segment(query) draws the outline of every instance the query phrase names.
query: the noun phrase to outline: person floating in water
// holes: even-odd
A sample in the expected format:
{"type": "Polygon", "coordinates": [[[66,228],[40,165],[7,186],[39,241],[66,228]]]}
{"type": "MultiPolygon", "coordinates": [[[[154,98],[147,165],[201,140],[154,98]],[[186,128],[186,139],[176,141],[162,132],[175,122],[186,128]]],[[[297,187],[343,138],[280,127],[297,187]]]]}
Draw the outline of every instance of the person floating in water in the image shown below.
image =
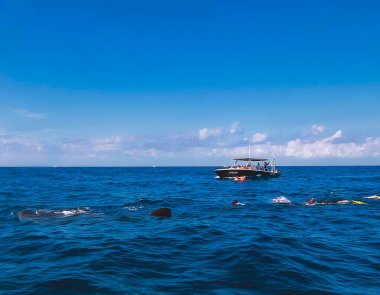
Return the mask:
{"type": "Polygon", "coordinates": [[[236,176],[238,177],[234,177],[233,180],[234,181],[242,181],[246,180],[246,177],[244,176],[236,176]]]}
{"type": "Polygon", "coordinates": [[[304,202],[303,205],[310,206],[316,205],[317,203],[313,197],[308,201],[304,202]]]}
{"type": "Polygon", "coordinates": [[[235,206],[240,205],[244,206],[245,204],[244,203],[240,203],[238,200],[234,200],[231,204],[231,206],[235,206]]]}
{"type": "Polygon", "coordinates": [[[374,195],[372,196],[364,197],[365,199],[369,199],[380,200],[380,196],[374,195]]]}
{"type": "Polygon", "coordinates": [[[333,201],[329,201],[323,200],[325,201],[316,202],[314,198],[311,198],[311,199],[303,204],[308,205],[316,205],[316,204],[320,205],[335,204],[355,204],[357,205],[366,204],[365,202],[354,200],[343,200],[333,201]]]}
{"type": "Polygon", "coordinates": [[[319,200],[318,204],[325,205],[329,204],[333,204],[334,203],[324,200],[320,201],[319,200]]]}

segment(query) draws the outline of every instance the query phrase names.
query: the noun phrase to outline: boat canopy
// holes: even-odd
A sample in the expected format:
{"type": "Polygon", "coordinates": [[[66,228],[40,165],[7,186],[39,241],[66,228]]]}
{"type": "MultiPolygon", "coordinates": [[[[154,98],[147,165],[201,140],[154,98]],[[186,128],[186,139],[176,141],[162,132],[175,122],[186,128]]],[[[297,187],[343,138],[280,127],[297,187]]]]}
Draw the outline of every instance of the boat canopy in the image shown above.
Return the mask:
{"type": "Polygon", "coordinates": [[[246,162],[253,161],[266,161],[269,159],[263,158],[237,158],[233,160],[236,161],[248,161],[246,162]]]}

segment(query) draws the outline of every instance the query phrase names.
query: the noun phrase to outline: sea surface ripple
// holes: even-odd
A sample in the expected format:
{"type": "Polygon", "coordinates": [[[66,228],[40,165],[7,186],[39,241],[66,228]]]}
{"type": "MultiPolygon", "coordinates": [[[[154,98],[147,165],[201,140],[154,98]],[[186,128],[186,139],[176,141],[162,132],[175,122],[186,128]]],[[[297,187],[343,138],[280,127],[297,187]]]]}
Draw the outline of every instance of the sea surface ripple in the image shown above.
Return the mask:
{"type": "Polygon", "coordinates": [[[214,167],[152,167],[148,168],[0,168],[0,293],[13,294],[186,294],[380,294],[380,200],[363,198],[380,194],[380,167],[280,167],[282,177],[239,182],[215,179],[214,167]],[[317,200],[360,200],[367,204],[324,205],[302,206],[312,196],[317,200]],[[172,208],[172,218],[158,219],[147,214],[160,207],[172,208]],[[293,204],[275,204],[270,201],[280,196],[287,197],[293,204]],[[242,205],[230,206],[236,198],[242,205]]]}

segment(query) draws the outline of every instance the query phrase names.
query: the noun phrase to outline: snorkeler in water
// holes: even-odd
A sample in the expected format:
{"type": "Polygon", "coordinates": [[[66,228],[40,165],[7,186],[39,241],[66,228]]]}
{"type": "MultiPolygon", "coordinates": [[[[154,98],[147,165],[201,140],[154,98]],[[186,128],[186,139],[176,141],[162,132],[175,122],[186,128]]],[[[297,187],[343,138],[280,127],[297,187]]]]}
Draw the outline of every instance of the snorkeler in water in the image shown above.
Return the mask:
{"type": "Polygon", "coordinates": [[[314,198],[312,197],[308,202],[307,200],[304,204],[303,202],[303,205],[310,206],[317,204],[316,203],[314,198]]]}

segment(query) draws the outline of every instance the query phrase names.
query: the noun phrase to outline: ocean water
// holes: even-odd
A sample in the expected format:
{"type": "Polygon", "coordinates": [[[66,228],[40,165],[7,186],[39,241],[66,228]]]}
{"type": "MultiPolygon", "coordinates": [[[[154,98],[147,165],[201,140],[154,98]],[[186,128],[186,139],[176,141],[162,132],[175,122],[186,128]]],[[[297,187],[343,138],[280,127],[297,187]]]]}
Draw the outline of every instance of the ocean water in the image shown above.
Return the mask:
{"type": "Polygon", "coordinates": [[[380,294],[380,200],[363,198],[372,195],[380,195],[380,167],[280,167],[282,177],[239,182],[215,179],[214,167],[194,167],[158,168],[0,168],[0,293],[5,294],[253,294],[380,294]],[[360,200],[367,204],[340,204],[305,206],[301,204],[312,197],[318,200],[360,200]],[[151,211],[161,207],[172,208],[172,217],[161,219],[147,215],[151,211]],[[293,204],[272,204],[271,199],[285,195],[293,204]],[[236,198],[242,205],[229,206],[236,198]]]}

